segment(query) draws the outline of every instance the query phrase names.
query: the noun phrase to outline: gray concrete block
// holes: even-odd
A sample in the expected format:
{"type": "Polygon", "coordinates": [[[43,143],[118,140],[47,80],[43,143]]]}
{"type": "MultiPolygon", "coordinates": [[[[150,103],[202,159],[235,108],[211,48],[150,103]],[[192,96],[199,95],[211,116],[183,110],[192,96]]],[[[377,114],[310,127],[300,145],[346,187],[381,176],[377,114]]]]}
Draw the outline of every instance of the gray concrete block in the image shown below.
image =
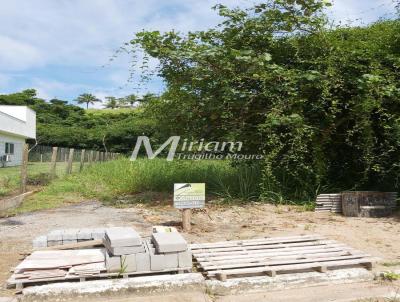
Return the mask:
{"type": "Polygon", "coordinates": [[[106,250],[105,253],[105,259],[106,264],[107,272],[111,273],[120,272],[121,270],[121,257],[119,256],[115,256],[109,255],[109,254],[106,250]]]}
{"type": "Polygon", "coordinates": [[[127,227],[114,227],[112,228],[107,228],[106,231],[106,237],[109,241],[112,247],[131,246],[138,246],[142,245],[142,240],[140,236],[133,228],[127,227]]]}
{"type": "Polygon", "coordinates": [[[178,267],[181,268],[192,267],[192,254],[190,250],[188,250],[184,252],[178,252],[178,267]]]}
{"type": "Polygon", "coordinates": [[[105,228],[96,228],[92,229],[92,235],[91,233],[92,239],[96,240],[99,239],[103,239],[105,235],[105,228]]]}
{"type": "Polygon", "coordinates": [[[62,234],[62,240],[65,241],[75,240],[75,243],[77,239],[77,235],[78,229],[65,229],[62,234]]]}
{"type": "Polygon", "coordinates": [[[145,249],[143,244],[139,246],[130,246],[116,247],[112,247],[110,243],[107,239],[108,238],[104,238],[103,241],[103,243],[106,248],[110,254],[115,255],[126,255],[145,252],[145,249]]]}
{"type": "Polygon", "coordinates": [[[76,238],[75,240],[63,240],[62,243],[63,245],[68,244],[78,243],[77,242],[76,238]]]}
{"type": "Polygon", "coordinates": [[[62,238],[63,230],[54,230],[49,233],[48,233],[47,237],[48,241],[62,241],[62,238]]]}
{"type": "Polygon", "coordinates": [[[47,244],[48,247],[59,245],[62,245],[62,240],[58,241],[49,241],[48,239],[47,244]]]}
{"type": "Polygon", "coordinates": [[[33,248],[35,249],[47,247],[47,236],[39,236],[35,238],[32,242],[33,248]]]}
{"type": "Polygon", "coordinates": [[[186,240],[180,234],[176,232],[170,232],[168,233],[153,233],[152,236],[152,241],[154,244],[157,252],[160,253],[166,253],[175,252],[186,251],[188,247],[187,244],[186,240]]]}
{"type": "Polygon", "coordinates": [[[121,262],[122,272],[128,272],[126,273],[132,272],[136,272],[137,270],[136,258],[135,254],[130,254],[132,255],[125,255],[121,256],[121,262]]]}
{"type": "Polygon", "coordinates": [[[137,247],[135,246],[131,247],[112,247],[108,248],[109,252],[114,255],[126,255],[140,253],[144,253],[145,251],[145,250],[142,245],[137,247]]]}
{"type": "Polygon", "coordinates": [[[77,233],[77,239],[80,240],[91,240],[92,238],[92,229],[88,228],[81,228],[83,229],[79,229],[77,233]]]}
{"type": "Polygon", "coordinates": [[[138,272],[143,271],[149,271],[151,270],[150,261],[150,255],[148,251],[144,252],[146,253],[139,253],[135,254],[136,260],[136,267],[138,272]]]}
{"type": "Polygon", "coordinates": [[[147,248],[149,252],[150,260],[150,267],[151,271],[157,271],[164,270],[165,268],[165,261],[164,256],[163,254],[159,255],[156,255],[152,250],[152,244],[150,241],[146,241],[147,248]]]}
{"type": "Polygon", "coordinates": [[[164,256],[164,267],[167,269],[174,269],[178,268],[178,253],[174,253],[176,252],[172,253],[166,253],[162,256],[164,256]]]}

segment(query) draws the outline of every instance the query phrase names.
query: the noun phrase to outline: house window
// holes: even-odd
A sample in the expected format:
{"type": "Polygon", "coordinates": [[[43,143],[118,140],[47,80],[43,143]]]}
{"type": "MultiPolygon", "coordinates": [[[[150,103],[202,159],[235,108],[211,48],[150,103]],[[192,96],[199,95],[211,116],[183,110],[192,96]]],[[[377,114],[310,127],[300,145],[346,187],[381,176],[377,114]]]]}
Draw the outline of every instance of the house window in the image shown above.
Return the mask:
{"type": "Polygon", "coordinates": [[[13,155],[14,153],[14,144],[12,143],[5,143],[5,153],[8,154],[13,155]]]}

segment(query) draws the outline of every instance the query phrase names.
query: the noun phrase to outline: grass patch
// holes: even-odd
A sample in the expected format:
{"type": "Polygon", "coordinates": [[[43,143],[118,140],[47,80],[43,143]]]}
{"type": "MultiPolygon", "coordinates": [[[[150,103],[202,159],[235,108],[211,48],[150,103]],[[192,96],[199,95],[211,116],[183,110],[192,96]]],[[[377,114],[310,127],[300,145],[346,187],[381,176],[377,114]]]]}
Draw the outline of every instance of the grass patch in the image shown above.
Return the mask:
{"type": "MultiPolygon", "coordinates": [[[[20,185],[20,174],[21,169],[20,165],[15,167],[8,167],[0,168],[0,197],[6,196],[11,194],[15,192],[19,189],[20,185]]],[[[29,162],[28,165],[28,185],[45,185],[49,183],[50,162],[29,162]]],[[[58,162],[56,168],[56,175],[61,178],[66,172],[66,162],[58,162]]],[[[80,164],[74,161],[73,166],[73,171],[76,171],[79,167],[80,164]]]]}
{"type": "Polygon", "coordinates": [[[126,159],[118,159],[118,160],[96,164],[86,168],[80,173],[70,175],[66,177],[57,179],[52,182],[40,192],[29,198],[18,211],[29,211],[35,209],[43,209],[85,199],[97,199],[107,203],[115,203],[123,197],[137,195],[137,198],[133,197],[128,199],[128,203],[152,201],[155,192],[172,194],[173,184],[181,182],[205,182],[207,193],[227,199],[256,200],[260,196],[259,183],[261,173],[257,166],[233,166],[227,161],[168,161],[161,159],[148,160],[144,159],[133,161],[126,159]]]}
{"type": "MultiPolygon", "coordinates": [[[[87,167],[80,173],[73,174],[53,181],[42,191],[30,197],[18,211],[31,211],[35,209],[46,209],[68,203],[91,199],[95,199],[114,206],[124,206],[135,203],[151,203],[161,196],[169,196],[173,191],[173,183],[193,182],[206,183],[206,190],[207,194],[215,197],[227,204],[254,201],[260,200],[261,193],[260,189],[261,171],[257,165],[232,165],[230,161],[218,160],[203,161],[177,160],[169,162],[164,159],[141,159],[134,161],[123,158],[117,160],[100,163],[87,167]]],[[[308,210],[313,207],[309,204],[300,207],[302,211],[308,210]]]]}

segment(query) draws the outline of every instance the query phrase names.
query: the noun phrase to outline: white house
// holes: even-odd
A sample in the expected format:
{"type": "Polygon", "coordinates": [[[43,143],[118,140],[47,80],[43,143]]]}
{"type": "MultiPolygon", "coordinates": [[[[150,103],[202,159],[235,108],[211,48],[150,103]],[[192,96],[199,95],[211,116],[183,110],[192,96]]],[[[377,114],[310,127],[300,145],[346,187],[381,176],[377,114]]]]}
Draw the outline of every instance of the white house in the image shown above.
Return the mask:
{"type": "Polygon", "coordinates": [[[36,139],[36,112],[25,106],[16,106],[0,105],[0,167],[9,166],[16,166],[21,164],[22,160],[22,155],[23,145],[26,139],[36,139]]]}

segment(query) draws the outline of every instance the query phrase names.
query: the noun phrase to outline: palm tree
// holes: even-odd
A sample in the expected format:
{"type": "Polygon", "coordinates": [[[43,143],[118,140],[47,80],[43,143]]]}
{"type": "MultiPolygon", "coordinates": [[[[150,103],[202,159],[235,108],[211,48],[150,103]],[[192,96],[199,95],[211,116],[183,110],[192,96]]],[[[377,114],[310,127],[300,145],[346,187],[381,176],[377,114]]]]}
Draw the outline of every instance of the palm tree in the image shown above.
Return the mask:
{"type": "Polygon", "coordinates": [[[138,100],[137,96],[133,94],[129,95],[125,97],[126,102],[130,104],[131,107],[133,107],[133,106],[138,100]]]}
{"type": "Polygon", "coordinates": [[[89,93],[84,93],[80,95],[79,95],[77,99],[75,99],[75,103],[76,102],[79,104],[86,104],[88,110],[88,108],[89,104],[93,104],[92,105],[97,102],[101,102],[101,100],[97,98],[93,95],[89,93]]]}
{"type": "Polygon", "coordinates": [[[157,95],[156,95],[152,93],[146,93],[146,94],[142,96],[142,97],[139,101],[139,102],[144,103],[148,103],[157,98],[157,95]]]}
{"type": "Polygon", "coordinates": [[[124,97],[119,98],[117,99],[118,107],[124,108],[127,107],[128,103],[127,99],[124,97]]]}
{"type": "Polygon", "coordinates": [[[107,108],[109,108],[114,109],[118,107],[118,105],[116,97],[110,96],[108,96],[107,98],[106,96],[107,102],[105,106],[107,108]]]}

